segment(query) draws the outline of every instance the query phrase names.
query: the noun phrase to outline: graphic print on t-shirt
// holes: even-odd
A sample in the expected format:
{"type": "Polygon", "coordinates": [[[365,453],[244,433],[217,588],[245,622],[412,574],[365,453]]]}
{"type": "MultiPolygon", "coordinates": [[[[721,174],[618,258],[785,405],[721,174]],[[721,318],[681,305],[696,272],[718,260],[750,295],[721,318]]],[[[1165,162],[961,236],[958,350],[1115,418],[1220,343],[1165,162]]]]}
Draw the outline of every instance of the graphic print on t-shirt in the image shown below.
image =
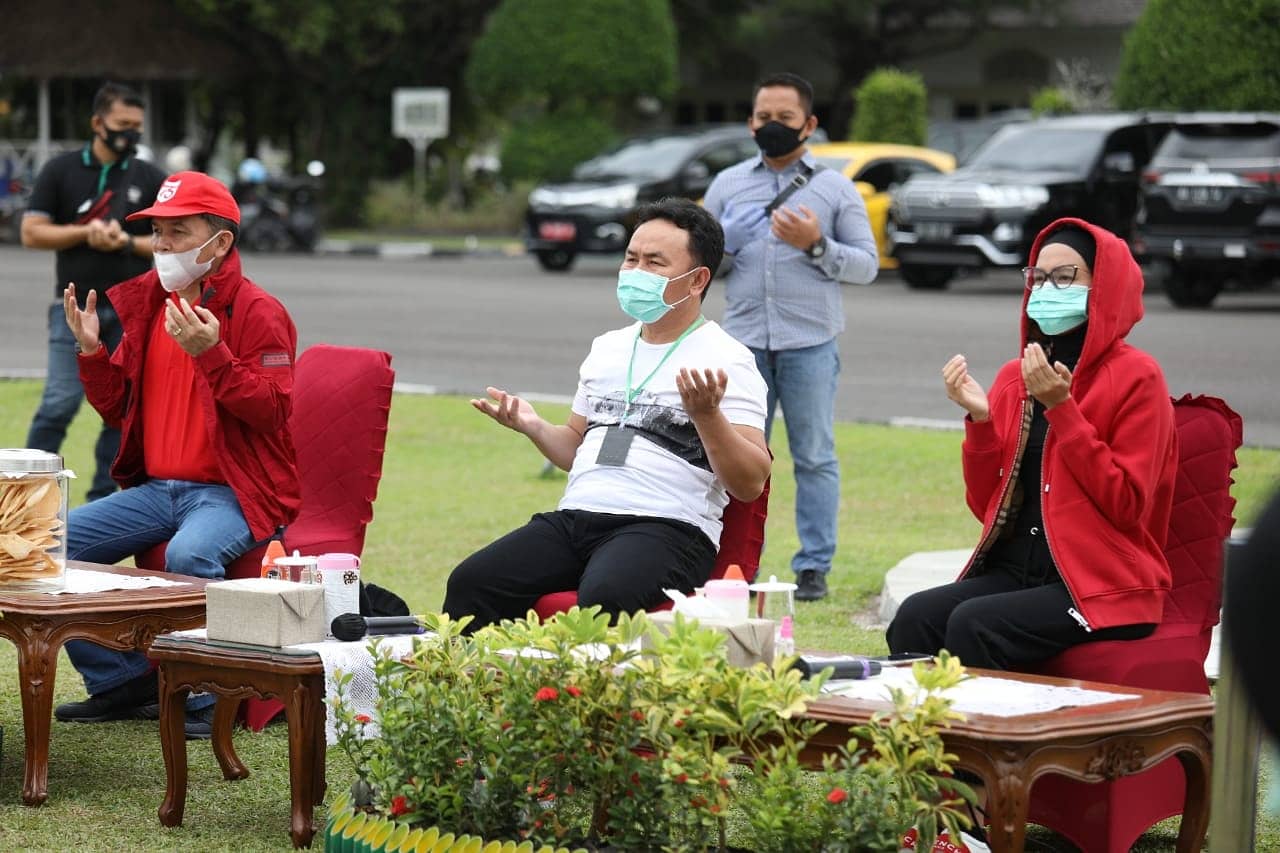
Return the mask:
{"type": "MultiPolygon", "coordinates": [[[[662,405],[656,402],[657,395],[642,391],[631,405],[627,417],[626,428],[635,430],[639,435],[692,465],[706,471],[712,470],[696,428],[683,409],[662,405]]],[[[587,430],[619,424],[624,410],[623,392],[617,391],[603,397],[592,395],[588,397],[589,412],[587,430]]]]}

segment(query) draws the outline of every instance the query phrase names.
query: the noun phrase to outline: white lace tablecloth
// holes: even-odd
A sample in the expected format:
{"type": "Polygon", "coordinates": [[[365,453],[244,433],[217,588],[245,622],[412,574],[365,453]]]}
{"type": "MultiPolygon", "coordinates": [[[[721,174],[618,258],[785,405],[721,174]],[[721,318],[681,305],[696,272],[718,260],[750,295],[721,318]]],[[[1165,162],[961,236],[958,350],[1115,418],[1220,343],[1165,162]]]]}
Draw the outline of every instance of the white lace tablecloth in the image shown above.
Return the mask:
{"type": "MultiPolygon", "coordinates": [[[[995,677],[982,676],[968,679],[953,688],[943,691],[942,695],[952,701],[953,710],[968,715],[978,714],[1002,717],[1011,717],[1046,712],[1063,708],[1096,705],[1138,698],[1136,695],[1038,683],[995,677]]],[[[823,693],[871,701],[889,701],[889,687],[897,687],[911,692],[919,688],[909,666],[884,669],[880,675],[863,680],[832,680],[823,685],[823,693]]]]}
{"type": "Polygon", "coordinates": [[[61,594],[79,594],[94,593],[112,590],[137,589],[170,586],[191,586],[189,581],[177,581],[153,577],[143,577],[71,568],[67,568],[65,575],[65,586],[61,589],[42,590],[46,594],[54,595],[61,594]]]}
{"type": "Polygon", "coordinates": [[[336,744],[335,713],[332,701],[337,696],[335,676],[336,672],[351,673],[353,677],[344,690],[344,705],[354,713],[368,715],[372,721],[365,726],[364,732],[367,737],[380,737],[377,708],[377,685],[374,676],[374,654],[390,657],[401,657],[412,651],[414,642],[423,639],[427,634],[379,636],[353,642],[328,641],[319,643],[294,645],[289,648],[315,651],[321,658],[325,674],[326,712],[325,731],[328,745],[336,744]]]}
{"type": "MultiPolygon", "coordinates": [[[[354,714],[367,714],[373,720],[365,728],[365,735],[372,737],[379,736],[377,701],[377,686],[374,676],[374,647],[381,656],[400,657],[412,651],[414,642],[432,634],[378,636],[352,642],[331,641],[287,646],[290,650],[312,651],[320,657],[325,675],[326,744],[336,744],[335,716],[332,700],[337,696],[335,674],[339,671],[354,675],[345,690],[344,703],[354,714]]],[[[203,640],[207,639],[207,630],[202,628],[173,632],[171,636],[203,640]]]]}

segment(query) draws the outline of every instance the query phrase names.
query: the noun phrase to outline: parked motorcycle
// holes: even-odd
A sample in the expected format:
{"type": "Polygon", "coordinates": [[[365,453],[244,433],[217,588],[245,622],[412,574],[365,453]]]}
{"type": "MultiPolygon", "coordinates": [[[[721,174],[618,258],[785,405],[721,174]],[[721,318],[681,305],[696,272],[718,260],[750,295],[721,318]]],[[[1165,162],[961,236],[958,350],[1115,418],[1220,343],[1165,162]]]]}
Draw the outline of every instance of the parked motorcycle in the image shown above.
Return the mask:
{"type": "Polygon", "coordinates": [[[323,174],[323,165],[315,161],[308,165],[308,175],[289,178],[271,178],[257,160],[245,160],[238,172],[238,180],[231,191],[241,209],[240,244],[248,250],[262,252],[313,251],[321,235],[318,197],[319,179],[323,174]]]}

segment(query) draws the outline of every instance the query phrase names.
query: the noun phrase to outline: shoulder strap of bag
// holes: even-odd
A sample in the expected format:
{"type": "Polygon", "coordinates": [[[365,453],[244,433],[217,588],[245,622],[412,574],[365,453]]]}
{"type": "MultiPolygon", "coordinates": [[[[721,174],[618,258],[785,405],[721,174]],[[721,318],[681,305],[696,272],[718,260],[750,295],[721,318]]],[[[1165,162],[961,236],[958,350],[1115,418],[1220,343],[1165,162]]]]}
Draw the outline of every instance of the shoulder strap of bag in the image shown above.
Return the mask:
{"type": "Polygon", "coordinates": [[[826,168],[822,163],[813,168],[801,160],[799,164],[799,171],[789,184],[781,190],[778,194],[765,208],[766,214],[770,215],[799,189],[807,184],[815,174],[826,168]]]}

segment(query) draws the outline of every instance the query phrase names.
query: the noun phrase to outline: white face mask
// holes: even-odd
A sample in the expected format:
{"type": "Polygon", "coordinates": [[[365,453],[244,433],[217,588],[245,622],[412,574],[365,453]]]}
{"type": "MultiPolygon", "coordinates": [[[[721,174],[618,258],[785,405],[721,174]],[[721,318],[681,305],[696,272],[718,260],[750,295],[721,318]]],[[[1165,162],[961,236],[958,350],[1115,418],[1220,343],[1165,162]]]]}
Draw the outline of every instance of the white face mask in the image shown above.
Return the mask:
{"type": "Polygon", "coordinates": [[[154,263],[163,289],[168,292],[174,292],[183,289],[207,273],[213,263],[213,259],[202,262],[196,260],[197,256],[215,239],[223,232],[219,231],[212,236],[202,245],[186,252],[154,253],[154,263]]]}

